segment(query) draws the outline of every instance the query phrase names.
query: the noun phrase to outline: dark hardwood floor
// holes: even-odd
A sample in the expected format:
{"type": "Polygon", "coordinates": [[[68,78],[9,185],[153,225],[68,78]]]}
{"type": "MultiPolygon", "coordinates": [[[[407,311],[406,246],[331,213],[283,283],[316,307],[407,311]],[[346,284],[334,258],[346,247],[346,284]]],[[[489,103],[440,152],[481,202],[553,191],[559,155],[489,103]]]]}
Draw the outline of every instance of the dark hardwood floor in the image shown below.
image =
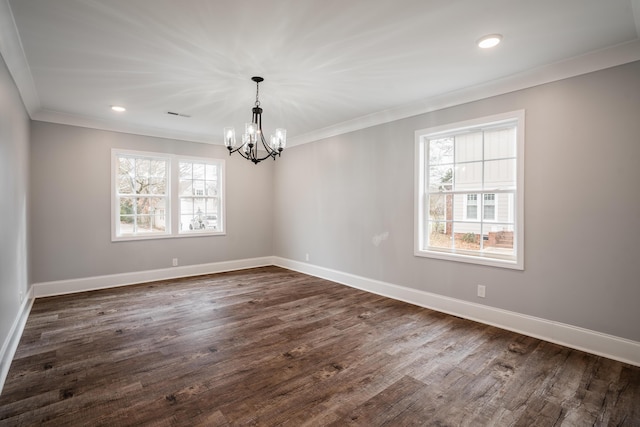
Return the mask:
{"type": "Polygon", "coordinates": [[[0,425],[91,426],[130,426],[322,425],[396,426],[419,425],[456,426],[640,426],[640,368],[364,292],[275,266],[42,299],[35,301],[0,399],[0,425]]]}

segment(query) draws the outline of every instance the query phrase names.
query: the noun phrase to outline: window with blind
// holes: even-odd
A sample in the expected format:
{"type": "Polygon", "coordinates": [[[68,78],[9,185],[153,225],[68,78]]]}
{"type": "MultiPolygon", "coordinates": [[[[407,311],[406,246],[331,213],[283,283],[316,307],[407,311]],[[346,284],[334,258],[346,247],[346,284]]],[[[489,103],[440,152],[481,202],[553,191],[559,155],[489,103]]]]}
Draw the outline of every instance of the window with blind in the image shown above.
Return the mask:
{"type": "Polygon", "coordinates": [[[524,112],[519,111],[416,132],[416,175],[415,254],[421,256],[506,267],[510,268],[523,269],[523,218],[524,112]]]}

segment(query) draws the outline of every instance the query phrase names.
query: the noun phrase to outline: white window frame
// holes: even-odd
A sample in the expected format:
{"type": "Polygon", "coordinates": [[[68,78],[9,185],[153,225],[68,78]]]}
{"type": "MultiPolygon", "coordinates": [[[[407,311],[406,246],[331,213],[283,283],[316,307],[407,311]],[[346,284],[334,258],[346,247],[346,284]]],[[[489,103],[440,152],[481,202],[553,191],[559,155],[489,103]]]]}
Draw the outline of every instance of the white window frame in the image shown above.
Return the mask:
{"type": "MultiPolygon", "coordinates": [[[[519,110],[415,131],[414,212],[414,252],[415,256],[513,269],[524,270],[524,175],[525,111],[519,110]],[[427,158],[428,140],[480,127],[496,126],[510,122],[516,122],[516,188],[514,196],[514,256],[503,256],[484,252],[472,253],[468,251],[457,251],[453,248],[449,249],[436,248],[427,246],[425,231],[428,225],[428,187],[427,158]]],[[[484,188],[471,193],[478,193],[478,215],[484,215],[484,194],[499,194],[501,189],[484,188]]],[[[466,219],[466,197],[464,197],[464,216],[466,219]]],[[[488,220],[488,222],[497,222],[497,207],[496,205],[496,220],[488,220]]]]}
{"type": "MultiPolygon", "coordinates": [[[[224,234],[225,226],[225,220],[224,209],[225,205],[224,200],[225,191],[224,186],[224,160],[208,158],[179,156],[177,157],[176,166],[178,176],[177,181],[177,195],[175,204],[177,208],[176,214],[178,219],[177,229],[180,236],[203,235],[217,235],[224,234]],[[184,195],[179,194],[179,166],[181,162],[196,163],[202,163],[216,166],[218,171],[218,193],[216,196],[219,200],[216,229],[205,228],[199,230],[195,229],[193,230],[180,226],[182,212],[180,202],[184,195]]],[[[206,195],[203,188],[201,195],[199,190],[194,192],[192,198],[208,198],[212,196],[206,195]]]]}
{"type": "Polygon", "coordinates": [[[111,241],[115,242],[120,241],[143,240],[191,237],[226,235],[226,218],[225,163],[224,159],[182,156],[170,154],[122,149],[112,148],[111,153],[111,241]],[[168,166],[167,199],[167,209],[165,213],[166,223],[164,232],[132,234],[119,234],[119,228],[120,212],[119,197],[117,193],[118,185],[117,181],[118,159],[120,155],[133,157],[158,159],[167,161],[168,166]],[[214,230],[208,229],[186,232],[180,230],[179,164],[180,161],[207,163],[212,163],[217,165],[219,172],[218,178],[219,182],[219,194],[220,204],[218,216],[219,227],[214,230]]]}

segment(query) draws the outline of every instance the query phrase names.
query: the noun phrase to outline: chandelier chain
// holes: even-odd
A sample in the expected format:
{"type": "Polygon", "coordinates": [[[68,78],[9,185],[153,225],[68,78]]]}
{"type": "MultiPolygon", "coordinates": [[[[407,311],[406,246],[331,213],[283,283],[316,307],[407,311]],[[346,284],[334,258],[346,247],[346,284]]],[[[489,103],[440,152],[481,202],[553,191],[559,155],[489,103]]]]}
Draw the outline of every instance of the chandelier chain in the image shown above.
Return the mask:
{"type": "Polygon", "coordinates": [[[255,106],[258,107],[260,106],[259,95],[259,82],[256,82],[256,99],[255,106]]]}

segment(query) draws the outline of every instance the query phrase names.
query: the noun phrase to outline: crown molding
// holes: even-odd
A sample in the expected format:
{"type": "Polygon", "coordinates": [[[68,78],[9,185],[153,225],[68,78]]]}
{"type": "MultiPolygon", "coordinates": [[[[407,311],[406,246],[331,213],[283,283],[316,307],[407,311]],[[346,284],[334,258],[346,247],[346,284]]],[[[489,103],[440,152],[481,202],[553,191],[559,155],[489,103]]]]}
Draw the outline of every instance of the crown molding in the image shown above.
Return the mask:
{"type": "MultiPolygon", "coordinates": [[[[548,83],[565,79],[640,60],[640,38],[632,41],[596,51],[485,83],[425,99],[393,109],[382,111],[290,138],[288,142],[289,147],[303,144],[394,121],[451,107],[548,83]]],[[[640,0],[634,1],[640,4],[640,0]]],[[[635,10],[640,10],[640,6],[635,10]]],[[[636,23],[638,18],[636,13],[636,23]]]]}
{"type": "Polygon", "coordinates": [[[23,48],[12,11],[8,0],[0,0],[0,54],[4,60],[9,71],[14,80],[28,114],[32,119],[34,113],[41,108],[41,104],[23,48]]]}
{"type": "MultiPolygon", "coordinates": [[[[636,27],[637,39],[611,47],[603,49],[467,88],[430,97],[413,103],[374,113],[300,135],[289,137],[288,146],[292,147],[303,144],[446,108],[544,84],[640,60],[640,0],[630,0],[636,27]]],[[[15,21],[8,0],[0,0],[0,52],[16,84],[30,118],[34,120],[71,125],[89,128],[194,142],[222,145],[221,138],[211,139],[211,135],[205,135],[140,126],[124,126],[119,122],[111,122],[43,109],[22,45],[15,21]]]]}
{"type": "Polygon", "coordinates": [[[41,109],[31,114],[31,120],[74,126],[92,129],[146,136],[160,138],[164,138],[183,141],[219,145],[223,145],[222,141],[213,141],[211,135],[204,135],[151,127],[147,126],[137,126],[114,121],[112,122],[85,116],[78,115],[43,109],[41,109]]]}

